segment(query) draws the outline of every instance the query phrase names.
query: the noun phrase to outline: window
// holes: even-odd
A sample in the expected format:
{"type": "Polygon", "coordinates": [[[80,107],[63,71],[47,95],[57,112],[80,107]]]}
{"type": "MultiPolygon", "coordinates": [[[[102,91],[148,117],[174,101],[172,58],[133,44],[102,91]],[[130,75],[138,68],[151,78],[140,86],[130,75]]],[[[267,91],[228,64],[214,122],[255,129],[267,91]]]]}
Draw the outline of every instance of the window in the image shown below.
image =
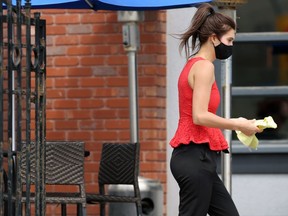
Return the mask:
{"type": "MultiPolygon", "coordinates": [[[[231,107],[231,117],[237,117],[241,116],[249,118],[255,118],[259,119],[271,115],[278,125],[278,129],[265,129],[262,134],[256,134],[260,141],[259,148],[255,151],[251,151],[245,146],[239,142],[234,131],[232,134],[232,151],[233,155],[232,166],[232,173],[274,173],[288,173],[288,85],[288,16],[287,11],[288,1],[278,0],[254,0],[237,7],[237,26],[237,31],[236,40],[234,44],[232,64],[231,107]]],[[[219,84],[223,74],[216,72],[216,78],[219,84]]],[[[220,68],[220,62],[215,62],[216,70],[220,68]]]]}
{"type": "MultiPolygon", "coordinates": [[[[281,36],[286,36],[286,41],[279,37],[278,33],[271,33],[268,38],[266,34],[257,33],[259,34],[242,34],[240,33],[234,47],[232,69],[233,67],[232,86],[232,117],[236,117],[241,116],[251,118],[262,119],[267,116],[272,116],[278,127],[277,129],[266,129],[263,133],[258,135],[260,139],[277,140],[284,139],[288,139],[288,53],[288,33],[280,34],[281,36]]],[[[235,133],[233,137],[235,140],[235,133]]]]}

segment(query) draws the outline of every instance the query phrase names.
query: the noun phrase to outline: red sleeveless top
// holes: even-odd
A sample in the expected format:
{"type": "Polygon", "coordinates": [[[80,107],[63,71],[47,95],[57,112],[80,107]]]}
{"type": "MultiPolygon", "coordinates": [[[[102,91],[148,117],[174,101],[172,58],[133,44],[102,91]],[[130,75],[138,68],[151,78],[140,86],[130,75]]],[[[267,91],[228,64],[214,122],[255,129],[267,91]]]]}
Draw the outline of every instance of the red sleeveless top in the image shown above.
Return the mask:
{"type": "MultiPolygon", "coordinates": [[[[228,145],[225,139],[221,130],[217,128],[211,128],[204,126],[196,125],[193,123],[192,110],[193,105],[192,103],[193,93],[193,89],[189,86],[188,79],[188,75],[190,70],[194,63],[200,60],[203,60],[203,58],[197,57],[189,60],[184,67],[179,77],[178,82],[179,111],[179,117],[178,127],[174,136],[170,142],[170,145],[175,148],[182,144],[188,144],[192,141],[196,144],[201,144],[208,143],[211,150],[219,151],[228,149],[228,145]]],[[[214,82],[211,89],[210,99],[208,107],[208,111],[215,114],[220,103],[220,94],[216,82],[214,82]]]]}

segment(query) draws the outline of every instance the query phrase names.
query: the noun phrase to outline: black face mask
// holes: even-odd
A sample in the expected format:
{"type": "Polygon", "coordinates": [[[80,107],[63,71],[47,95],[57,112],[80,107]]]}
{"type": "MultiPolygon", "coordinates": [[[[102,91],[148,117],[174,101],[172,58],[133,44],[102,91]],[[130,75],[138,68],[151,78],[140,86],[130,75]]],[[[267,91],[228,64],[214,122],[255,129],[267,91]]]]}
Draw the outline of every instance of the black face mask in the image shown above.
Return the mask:
{"type": "Polygon", "coordinates": [[[224,44],[221,42],[220,44],[213,48],[215,48],[215,54],[217,59],[223,60],[229,58],[232,54],[232,50],[233,46],[229,46],[224,44]]]}

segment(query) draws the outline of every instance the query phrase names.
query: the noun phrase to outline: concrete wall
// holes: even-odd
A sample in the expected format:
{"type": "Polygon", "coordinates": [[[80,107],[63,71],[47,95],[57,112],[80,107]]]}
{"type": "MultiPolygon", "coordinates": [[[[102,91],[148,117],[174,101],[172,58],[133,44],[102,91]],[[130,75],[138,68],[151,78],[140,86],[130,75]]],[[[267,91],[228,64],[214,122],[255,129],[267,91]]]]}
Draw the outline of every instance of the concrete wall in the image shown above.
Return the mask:
{"type": "Polygon", "coordinates": [[[168,10],[167,13],[167,140],[167,194],[167,216],[176,216],[178,212],[177,210],[179,201],[178,196],[178,187],[176,182],[171,174],[170,169],[170,158],[172,150],[173,149],[169,146],[169,142],[173,135],[176,129],[179,115],[178,112],[178,99],[177,82],[180,71],[185,62],[185,57],[183,53],[181,57],[178,50],[179,42],[175,37],[180,33],[184,31],[188,26],[194,12],[195,12],[195,8],[189,8],[187,9],[182,9],[168,10]]]}

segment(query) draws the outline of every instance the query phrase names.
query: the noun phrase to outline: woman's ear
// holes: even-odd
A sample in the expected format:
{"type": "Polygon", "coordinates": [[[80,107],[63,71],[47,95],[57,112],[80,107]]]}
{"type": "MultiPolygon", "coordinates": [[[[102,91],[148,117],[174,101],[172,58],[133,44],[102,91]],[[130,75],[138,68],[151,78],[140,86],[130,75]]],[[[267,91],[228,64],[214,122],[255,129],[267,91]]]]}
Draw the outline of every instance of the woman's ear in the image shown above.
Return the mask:
{"type": "Polygon", "coordinates": [[[210,39],[213,45],[216,46],[220,44],[220,42],[217,36],[215,35],[217,34],[212,34],[210,37],[210,39]]]}

